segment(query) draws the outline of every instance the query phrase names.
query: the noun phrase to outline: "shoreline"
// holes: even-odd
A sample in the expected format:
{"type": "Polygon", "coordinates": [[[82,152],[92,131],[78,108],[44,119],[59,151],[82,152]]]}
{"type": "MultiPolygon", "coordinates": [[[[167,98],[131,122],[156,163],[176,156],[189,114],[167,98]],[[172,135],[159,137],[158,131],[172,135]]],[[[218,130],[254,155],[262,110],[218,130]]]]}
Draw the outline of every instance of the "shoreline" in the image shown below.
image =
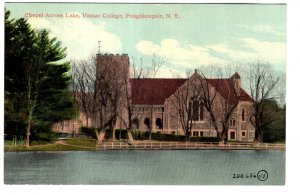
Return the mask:
{"type": "Polygon", "coordinates": [[[95,151],[118,150],[278,150],[285,151],[285,144],[258,143],[230,143],[219,145],[218,143],[210,142],[175,142],[153,141],[135,141],[131,143],[123,142],[105,142],[100,144],[96,144],[96,140],[86,140],[79,142],[76,140],[60,140],[53,143],[46,144],[42,145],[34,145],[27,148],[26,146],[22,146],[4,145],[4,152],[12,152],[45,151],[95,151]]]}

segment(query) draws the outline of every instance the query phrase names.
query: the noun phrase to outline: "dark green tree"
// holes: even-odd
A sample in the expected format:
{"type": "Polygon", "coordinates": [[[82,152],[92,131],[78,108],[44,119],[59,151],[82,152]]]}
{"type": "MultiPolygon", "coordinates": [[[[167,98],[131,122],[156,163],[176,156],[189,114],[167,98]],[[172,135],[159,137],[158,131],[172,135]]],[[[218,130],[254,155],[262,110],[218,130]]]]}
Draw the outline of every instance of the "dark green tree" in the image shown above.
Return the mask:
{"type": "Polygon", "coordinates": [[[263,124],[262,122],[262,128],[264,129],[263,134],[263,141],[266,142],[272,143],[273,142],[285,142],[285,120],[286,116],[285,105],[283,108],[279,106],[277,102],[274,100],[265,100],[264,105],[263,113],[261,117],[262,117],[263,124]]]}
{"type": "Polygon", "coordinates": [[[6,10],[5,17],[5,113],[5,130],[7,134],[16,133],[19,135],[26,136],[26,145],[29,146],[31,133],[35,137],[41,132],[49,132],[53,123],[72,118],[73,114],[73,103],[71,94],[68,89],[71,77],[68,73],[70,66],[70,62],[62,62],[66,55],[66,48],[62,48],[61,43],[54,38],[49,38],[49,31],[45,30],[36,31],[32,29],[29,23],[23,18],[16,20],[9,19],[10,12],[6,10]]]}

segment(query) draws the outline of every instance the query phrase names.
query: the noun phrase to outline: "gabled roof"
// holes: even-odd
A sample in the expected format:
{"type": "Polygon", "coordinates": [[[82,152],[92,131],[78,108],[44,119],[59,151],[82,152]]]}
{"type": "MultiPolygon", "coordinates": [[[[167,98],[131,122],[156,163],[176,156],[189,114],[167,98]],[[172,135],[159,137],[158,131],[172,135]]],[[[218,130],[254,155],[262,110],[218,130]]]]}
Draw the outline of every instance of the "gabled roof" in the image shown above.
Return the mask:
{"type": "Polygon", "coordinates": [[[163,105],[166,98],[167,98],[173,94],[187,79],[174,79],[158,78],[156,79],[130,79],[131,87],[132,99],[132,103],[135,104],[156,105],[163,105]]]}
{"type": "MultiPolygon", "coordinates": [[[[156,79],[130,79],[131,87],[132,99],[132,103],[138,105],[163,105],[165,100],[169,97],[182,85],[188,80],[186,79],[176,79],[158,78],[156,79]]],[[[234,103],[235,99],[234,92],[230,86],[231,82],[231,79],[207,79],[210,85],[214,87],[220,95],[226,98],[228,97],[229,103],[234,103]]],[[[241,88],[239,100],[242,101],[252,101],[251,97],[241,88]]]]}

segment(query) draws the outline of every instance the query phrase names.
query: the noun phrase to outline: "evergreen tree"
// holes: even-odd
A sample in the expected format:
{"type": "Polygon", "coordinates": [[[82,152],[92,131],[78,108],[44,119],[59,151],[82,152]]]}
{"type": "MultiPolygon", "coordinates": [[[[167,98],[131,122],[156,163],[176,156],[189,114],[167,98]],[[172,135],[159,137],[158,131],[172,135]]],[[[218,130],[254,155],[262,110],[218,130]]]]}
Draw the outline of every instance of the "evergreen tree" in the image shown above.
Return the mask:
{"type": "Polygon", "coordinates": [[[285,105],[283,108],[279,106],[277,102],[274,100],[265,100],[264,106],[265,104],[265,106],[263,114],[263,130],[264,128],[263,135],[263,141],[266,142],[272,143],[273,142],[285,142],[285,124],[286,126],[285,117],[286,113],[285,109],[285,105]]]}
{"type": "Polygon", "coordinates": [[[37,31],[33,30],[28,22],[23,18],[16,20],[9,19],[10,12],[6,10],[5,17],[5,132],[10,135],[14,134],[21,136],[26,136],[26,145],[29,146],[30,138],[31,133],[36,138],[40,132],[49,132],[53,123],[72,118],[73,114],[73,104],[72,97],[68,89],[69,83],[71,78],[68,73],[70,66],[70,62],[60,62],[66,57],[66,48],[61,48],[61,43],[54,38],[49,39],[49,31],[45,30],[37,31]]]}

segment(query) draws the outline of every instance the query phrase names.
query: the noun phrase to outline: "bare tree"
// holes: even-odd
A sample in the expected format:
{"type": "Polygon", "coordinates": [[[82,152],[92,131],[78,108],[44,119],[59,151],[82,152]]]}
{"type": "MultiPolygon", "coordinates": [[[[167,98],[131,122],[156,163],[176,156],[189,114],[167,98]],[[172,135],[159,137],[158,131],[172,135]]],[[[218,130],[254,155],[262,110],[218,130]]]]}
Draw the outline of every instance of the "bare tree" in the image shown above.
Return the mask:
{"type": "Polygon", "coordinates": [[[236,82],[234,77],[231,77],[231,78],[225,81],[226,88],[228,89],[227,93],[223,94],[221,98],[220,97],[221,107],[221,118],[220,122],[222,126],[222,140],[225,144],[227,142],[228,138],[229,121],[239,102],[239,86],[236,86],[236,82]]]}
{"type": "Polygon", "coordinates": [[[40,60],[40,56],[37,57],[39,57],[37,62],[33,61],[33,60],[27,64],[26,65],[26,93],[24,97],[25,97],[27,118],[26,123],[26,146],[29,147],[30,143],[30,139],[31,129],[34,122],[34,118],[35,110],[38,105],[38,97],[41,89],[41,81],[42,77],[40,73],[43,65],[44,65],[40,60]]]}
{"type": "MultiPolygon", "coordinates": [[[[119,115],[120,115],[122,102],[124,102],[125,95],[124,94],[126,86],[124,84],[122,77],[123,72],[122,68],[124,65],[120,59],[123,56],[115,58],[113,55],[98,55],[97,61],[96,76],[95,88],[94,95],[99,103],[99,104],[96,108],[99,114],[98,119],[99,119],[98,128],[98,140],[102,141],[99,134],[105,132],[105,130],[108,126],[112,131],[112,139],[114,139],[116,122],[119,115]]],[[[129,62],[125,65],[129,68],[129,62]]]]}
{"type": "Polygon", "coordinates": [[[90,58],[86,60],[82,60],[78,62],[74,61],[72,67],[72,88],[74,99],[80,110],[84,113],[85,121],[85,125],[88,126],[93,124],[90,124],[90,117],[91,119],[94,113],[92,107],[96,104],[96,100],[93,95],[94,94],[96,78],[96,69],[95,64],[96,60],[95,57],[90,57],[90,58]]]}
{"type": "Polygon", "coordinates": [[[268,101],[274,99],[274,95],[272,93],[276,86],[279,81],[279,77],[275,76],[271,69],[270,65],[266,63],[262,63],[258,60],[256,64],[249,64],[249,75],[248,79],[250,92],[253,99],[252,102],[252,106],[254,111],[251,117],[251,122],[255,129],[255,142],[263,142],[263,128],[269,123],[274,120],[276,112],[272,111],[272,113],[266,114],[267,109],[268,101]],[[274,117],[269,117],[272,115],[274,117]]]}
{"type": "MultiPolygon", "coordinates": [[[[153,54],[152,62],[150,68],[149,67],[150,73],[150,77],[155,78],[158,72],[161,68],[166,62],[163,58],[158,56],[155,54],[153,54]]],[[[155,92],[155,87],[157,87],[152,85],[150,86],[152,103],[150,106],[150,118],[153,119],[154,115],[154,106],[153,101],[156,95],[155,92]]],[[[151,120],[149,128],[149,140],[153,139],[152,138],[152,132],[155,125],[153,125],[153,120],[151,120]]]]}
{"type": "Polygon", "coordinates": [[[185,133],[186,139],[188,140],[191,134],[192,128],[193,127],[192,110],[191,98],[195,93],[192,78],[190,78],[190,75],[187,71],[187,77],[189,78],[184,85],[179,87],[169,100],[174,107],[176,111],[175,113],[171,113],[172,117],[179,118],[179,119],[181,126],[185,133]]]}
{"type": "Polygon", "coordinates": [[[195,77],[193,85],[196,91],[206,110],[209,114],[210,122],[214,128],[220,141],[226,143],[228,138],[229,121],[238,104],[239,100],[240,87],[238,80],[239,75],[236,72],[232,77],[228,78],[228,77],[224,78],[223,75],[224,75],[223,70],[209,66],[203,71],[197,71],[200,72],[199,77],[195,77]],[[212,79],[207,77],[208,74],[213,75],[212,72],[216,72],[214,74],[215,78],[212,79]]]}
{"type": "MultiPolygon", "coordinates": [[[[136,118],[140,121],[140,116],[142,115],[143,109],[136,105],[134,105],[132,101],[133,97],[133,90],[137,94],[142,93],[141,88],[144,83],[145,79],[152,77],[154,78],[161,67],[165,64],[165,60],[157,55],[153,54],[153,57],[150,65],[145,66],[141,58],[138,63],[133,57],[131,63],[131,72],[132,76],[131,79],[128,79],[128,67],[124,66],[122,70],[123,72],[122,78],[123,82],[124,89],[125,103],[127,110],[127,118],[120,117],[123,123],[129,131],[132,130],[133,123],[133,119],[136,118]]],[[[154,99],[155,93],[154,86],[150,86],[151,95],[150,99],[154,99]]],[[[153,109],[154,105],[149,105],[151,118],[153,117],[153,109]]],[[[152,126],[153,128],[152,122],[150,122],[149,128],[150,136],[150,140],[151,138],[152,126]]]]}
{"type": "MultiPolygon", "coordinates": [[[[132,137],[131,135],[131,131],[133,128],[133,117],[138,118],[140,118],[139,115],[141,113],[141,109],[133,104],[132,101],[133,101],[132,90],[134,90],[138,93],[140,88],[143,83],[143,79],[147,78],[149,74],[149,72],[143,65],[142,59],[141,59],[138,67],[134,58],[132,58],[131,63],[131,73],[132,75],[130,79],[129,76],[128,67],[123,65],[121,71],[122,69],[122,80],[124,88],[124,104],[126,108],[127,112],[126,116],[120,115],[120,119],[122,123],[126,128],[130,137],[132,137]]],[[[122,64],[123,64],[127,63],[123,61],[122,64]]]]}
{"type": "Polygon", "coordinates": [[[82,61],[75,66],[73,66],[73,91],[75,91],[77,101],[86,116],[86,121],[90,118],[92,119],[92,126],[97,127],[96,133],[99,141],[102,141],[104,131],[108,128],[112,130],[112,139],[114,139],[114,134],[117,118],[125,125],[126,129],[131,130],[132,128],[132,117],[137,115],[137,110],[132,103],[132,86],[136,91],[143,83],[143,79],[151,75],[154,77],[164,62],[164,60],[154,55],[152,60],[152,64],[150,67],[144,68],[142,62],[139,67],[133,62],[133,78],[135,82],[130,82],[129,61],[127,56],[102,55],[98,53],[97,58],[92,58],[87,61],[82,61]],[[123,115],[123,110],[125,106],[128,114],[123,115]]]}
{"type": "Polygon", "coordinates": [[[122,74],[120,62],[118,60],[123,57],[121,56],[115,59],[113,55],[104,55],[98,54],[96,58],[93,57],[86,61],[81,61],[77,64],[73,64],[73,90],[76,97],[75,98],[84,114],[86,119],[87,125],[89,125],[89,119],[91,119],[91,126],[96,127],[95,132],[99,141],[103,141],[106,129],[112,129],[112,139],[114,139],[116,122],[124,95],[124,84],[120,78],[122,74]]]}

